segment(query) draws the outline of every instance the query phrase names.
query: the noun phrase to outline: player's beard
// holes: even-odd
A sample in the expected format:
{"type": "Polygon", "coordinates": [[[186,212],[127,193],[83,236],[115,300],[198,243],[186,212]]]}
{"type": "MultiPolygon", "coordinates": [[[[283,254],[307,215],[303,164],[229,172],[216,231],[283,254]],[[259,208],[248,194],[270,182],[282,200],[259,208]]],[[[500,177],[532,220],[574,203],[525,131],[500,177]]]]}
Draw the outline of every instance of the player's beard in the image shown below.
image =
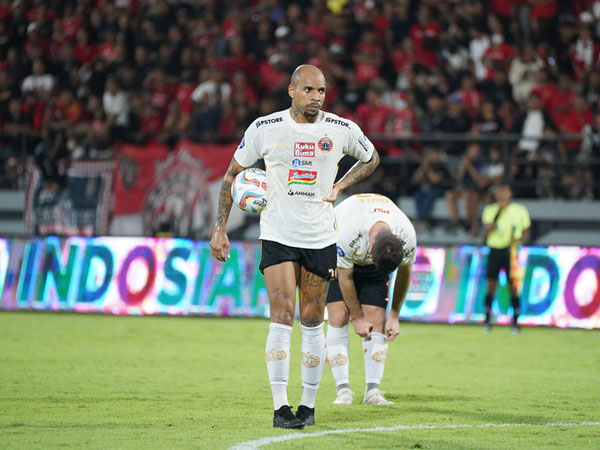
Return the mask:
{"type": "Polygon", "coordinates": [[[315,104],[316,109],[315,112],[312,112],[307,109],[306,108],[303,112],[303,116],[308,119],[308,118],[312,118],[317,117],[320,111],[320,105],[315,104]]]}

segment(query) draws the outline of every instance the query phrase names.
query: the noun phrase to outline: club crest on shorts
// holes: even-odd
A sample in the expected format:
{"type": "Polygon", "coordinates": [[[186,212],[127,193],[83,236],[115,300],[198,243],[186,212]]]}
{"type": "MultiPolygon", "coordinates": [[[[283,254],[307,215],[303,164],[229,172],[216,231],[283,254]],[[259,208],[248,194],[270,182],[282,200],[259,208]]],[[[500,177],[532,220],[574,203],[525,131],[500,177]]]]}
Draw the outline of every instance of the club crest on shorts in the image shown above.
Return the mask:
{"type": "Polygon", "coordinates": [[[322,151],[327,152],[331,151],[333,147],[333,143],[331,139],[329,137],[325,136],[320,139],[319,140],[317,144],[318,148],[322,151]]]}
{"type": "Polygon", "coordinates": [[[314,368],[318,366],[320,362],[320,358],[318,355],[314,355],[307,351],[302,353],[302,365],[308,368],[314,368]]]}

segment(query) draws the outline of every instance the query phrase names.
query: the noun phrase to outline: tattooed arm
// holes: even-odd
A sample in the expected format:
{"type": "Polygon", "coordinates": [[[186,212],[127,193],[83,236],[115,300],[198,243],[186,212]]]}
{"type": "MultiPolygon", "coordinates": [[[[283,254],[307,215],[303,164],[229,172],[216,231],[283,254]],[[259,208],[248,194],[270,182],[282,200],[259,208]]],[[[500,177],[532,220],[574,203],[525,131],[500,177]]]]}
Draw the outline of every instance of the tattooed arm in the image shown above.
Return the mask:
{"type": "Polygon", "coordinates": [[[350,186],[370,175],[379,164],[380,158],[377,150],[373,150],[372,158],[366,163],[359,161],[336,183],[334,185],[330,194],[322,200],[329,202],[334,203],[341,192],[350,186]]]}
{"type": "Polygon", "coordinates": [[[225,262],[229,255],[229,240],[226,231],[226,225],[233,201],[231,195],[231,185],[236,175],[245,169],[237,163],[233,158],[223,179],[219,199],[216,224],[210,241],[211,255],[220,261],[225,262]]]}

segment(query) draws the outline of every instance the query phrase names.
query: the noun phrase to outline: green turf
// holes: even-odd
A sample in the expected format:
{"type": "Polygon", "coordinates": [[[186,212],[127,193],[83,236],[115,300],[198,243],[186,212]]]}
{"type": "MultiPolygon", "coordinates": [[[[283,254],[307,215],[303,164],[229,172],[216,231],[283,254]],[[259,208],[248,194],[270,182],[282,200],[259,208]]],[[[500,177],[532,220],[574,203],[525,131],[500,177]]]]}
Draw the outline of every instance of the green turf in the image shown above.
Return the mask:
{"type": "MultiPolygon", "coordinates": [[[[264,360],[264,347],[268,326],[267,320],[166,317],[117,317],[113,316],[0,312],[0,448],[226,448],[236,443],[271,436],[287,435],[292,432],[272,429],[272,407],[264,360]]],[[[332,406],[335,391],[330,369],[327,365],[317,401],[317,425],[294,434],[349,428],[404,425],[501,424],[600,421],[600,332],[594,331],[527,328],[518,336],[512,336],[508,328],[498,327],[489,335],[483,335],[480,327],[402,323],[399,339],[390,345],[383,388],[396,405],[387,408],[357,403],[348,407],[332,406]]],[[[431,429],[327,435],[269,445],[265,448],[442,448],[457,449],[600,448],[600,425],[581,426],[431,429]]],[[[351,380],[358,400],[362,399],[364,375],[360,338],[351,336],[351,380]]],[[[296,324],[292,339],[290,402],[296,406],[300,396],[299,328],[296,324]]]]}

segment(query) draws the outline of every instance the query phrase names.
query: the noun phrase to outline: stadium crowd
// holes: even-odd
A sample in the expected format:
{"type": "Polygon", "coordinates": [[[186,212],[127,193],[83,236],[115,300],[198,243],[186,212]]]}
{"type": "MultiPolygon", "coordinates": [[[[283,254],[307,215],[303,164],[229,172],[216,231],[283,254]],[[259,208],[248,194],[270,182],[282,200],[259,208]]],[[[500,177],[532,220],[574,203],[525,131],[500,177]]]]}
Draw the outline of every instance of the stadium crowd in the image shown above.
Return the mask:
{"type": "MultiPolygon", "coordinates": [[[[327,110],[356,121],[374,141],[381,154],[407,162],[411,179],[409,192],[419,198],[420,217],[426,219],[430,202],[444,195],[452,206],[459,195],[474,196],[475,204],[506,176],[536,181],[515,189],[518,197],[600,198],[600,188],[591,181],[600,179],[600,163],[591,164],[600,154],[600,0],[404,0],[386,1],[364,0],[226,1],[204,0],[0,0],[0,151],[2,188],[22,188],[25,157],[34,159],[51,188],[61,189],[62,161],[113,158],[119,143],[145,144],[154,141],[171,145],[181,137],[204,142],[236,142],[255,117],[288,107],[289,72],[300,63],[310,63],[322,69],[328,79],[327,110]],[[504,131],[521,137],[504,147],[489,139],[480,143],[443,140],[420,143],[418,137],[438,133],[468,133],[484,136],[504,131]],[[582,140],[554,140],[559,133],[583,134],[582,140]],[[415,136],[413,143],[393,138],[415,136]]],[[[379,191],[394,198],[400,190],[395,165],[384,164],[365,190],[379,191]]]]}

